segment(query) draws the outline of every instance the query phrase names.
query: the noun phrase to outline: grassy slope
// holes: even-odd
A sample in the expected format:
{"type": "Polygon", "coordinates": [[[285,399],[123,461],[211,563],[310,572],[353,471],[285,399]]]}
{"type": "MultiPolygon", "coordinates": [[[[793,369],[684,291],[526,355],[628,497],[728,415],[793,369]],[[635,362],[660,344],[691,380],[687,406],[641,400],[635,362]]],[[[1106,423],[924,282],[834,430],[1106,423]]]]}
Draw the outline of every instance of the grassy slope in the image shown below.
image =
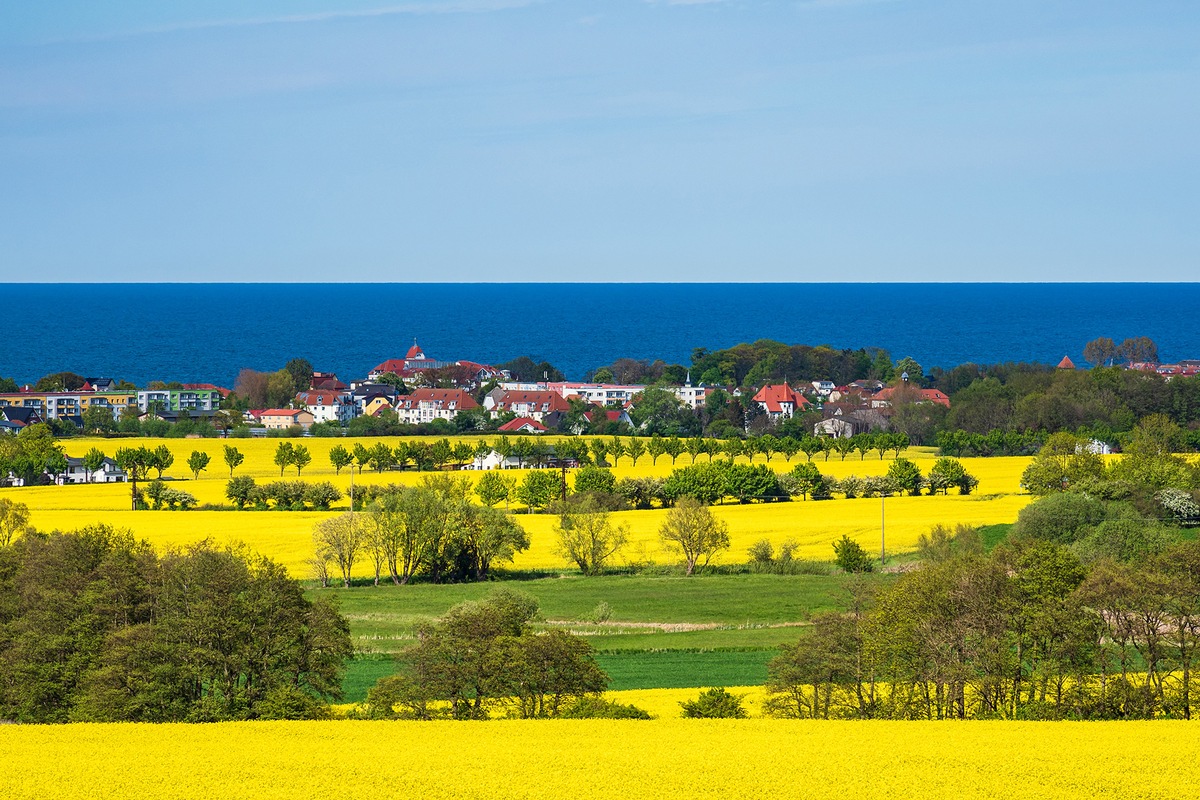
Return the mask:
{"type": "MultiPolygon", "coordinates": [[[[594,578],[550,578],[503,584],[529,593],[538,599],[542,619],[538,625],[557,624],[586,637],[599,650],[598,661],[612,678],[612,689],[669,688],[713,685],[730,686],[762,683],[766,664],[780,644],[793,641],[803,632],[796,626],[820,611],[844,607],[847,597],[845,576],[730,575],[684,577],[609,576],[594,578]],[[601,601],[613,609],[609,624],[599,625],[584,621],[601,601]],[[640,627],[638,623],[666,623],[660,627],[640,627]]],[[[440,615],[459,601],[480,599],[497,584],[467,584],[364,587],[312,591],[336,595],[351,624],[356,647],[365,654],[350,663],[344,686],[348,701],[360,700],[375,680],[395,670],[393,655],[411,643],[414,624],[440,615]]],[[[872,580],[890,580],[885,575],[872,580]]]]}

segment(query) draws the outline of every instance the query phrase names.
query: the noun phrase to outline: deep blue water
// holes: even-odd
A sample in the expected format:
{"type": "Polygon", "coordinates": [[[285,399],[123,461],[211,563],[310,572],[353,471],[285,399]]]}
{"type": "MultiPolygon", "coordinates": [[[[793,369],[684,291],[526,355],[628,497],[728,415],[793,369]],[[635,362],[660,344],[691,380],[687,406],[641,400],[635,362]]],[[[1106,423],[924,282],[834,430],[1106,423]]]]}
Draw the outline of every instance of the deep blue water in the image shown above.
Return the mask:
{"type": "Polygon", "coordinates": [[[415,337],[431,358],[497,363],[525,354],[554,363],[571,378],[623,356],[689,363],[693,347],[714,349],[762,338],[839,347],[882,346],[896,358],[911,356],[924,366],[1020,360],[1056,363],[1065,353],[1081,364],[1083,344],[1097,336],[1149,336],[1157,342],[1163,360],[1200,357],[1200,283],[1181,284],[225,284],[16,284],[4,289],[4,335],[0,337],[0,374],[26,382],[59,370],[129,379],[140,385],[150,380],[206,381],[231,386],[240,367],[277,370],[291,357],[304,356],[317,368],[355,379],[386,358],[402,357],[415,337]]]}

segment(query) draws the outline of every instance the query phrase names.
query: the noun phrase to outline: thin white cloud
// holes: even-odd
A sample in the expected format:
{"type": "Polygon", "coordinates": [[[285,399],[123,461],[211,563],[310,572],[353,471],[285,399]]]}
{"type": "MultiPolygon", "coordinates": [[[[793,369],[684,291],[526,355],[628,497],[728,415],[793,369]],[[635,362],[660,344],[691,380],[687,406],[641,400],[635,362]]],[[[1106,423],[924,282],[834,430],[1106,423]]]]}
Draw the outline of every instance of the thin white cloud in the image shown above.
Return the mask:
{"type": "Polygon", "coordinates": [[[413,2],[373,8],[258,17],[191,21],[150,27],[134,30],[87,36],[49,40],[46,44],[89,41],[101,41],[199,30],[308,23],[316,23],[334,20],[410,15],[464,14],[496,12],[523,8],[539,4],[547,0],[455,0],[451,2],[413,2]]]}

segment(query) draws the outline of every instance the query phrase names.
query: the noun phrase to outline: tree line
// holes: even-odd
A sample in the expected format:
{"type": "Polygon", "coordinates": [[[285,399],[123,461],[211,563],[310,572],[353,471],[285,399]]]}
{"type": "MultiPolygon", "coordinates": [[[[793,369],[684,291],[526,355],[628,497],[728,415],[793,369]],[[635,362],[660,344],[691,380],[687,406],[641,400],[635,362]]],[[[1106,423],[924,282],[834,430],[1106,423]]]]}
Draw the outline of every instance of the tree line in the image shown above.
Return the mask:
{"type": "Polygon", "coordinates": [[[149,722],[311,718],[325,715],[328,701],[339,698],[343,663],[352,653],[347,622],[327,600],[306,598],[302,587],[277,563],[236,548],[219,548],[207,542],[160,554],[127,532],[100,524],[69,532],[38,533],[26,527],[18,537],[0,545],[0,719],[34,723],[81,721],[126,721],[149,722]]]}
{"type": "MultiPolygon", "coordinates": [[[[769,667],[769,711],[779,716],[917,719],[974,718],[1074,719],[1191,718],[1195,706],[1197,646],[1200,642],[1200,545],[1183,531],[1200,523],[1200,468],[1172,450],[1181,432],[1167,417],[1149,417],[1133,430],[1125,458],[1109,464],[1069,434],[1053,435],[1021,479],[1040,498],[1021,511],[1008,539],[986,555],[978,530],[937,528],[919,542],[920,566],[886,587],[864,582],[854,586],[850,612],[817,615],[807,636],[785,648],[769,667]]],[[[862,563],[848,547],[845,564],[862,563]]]]}

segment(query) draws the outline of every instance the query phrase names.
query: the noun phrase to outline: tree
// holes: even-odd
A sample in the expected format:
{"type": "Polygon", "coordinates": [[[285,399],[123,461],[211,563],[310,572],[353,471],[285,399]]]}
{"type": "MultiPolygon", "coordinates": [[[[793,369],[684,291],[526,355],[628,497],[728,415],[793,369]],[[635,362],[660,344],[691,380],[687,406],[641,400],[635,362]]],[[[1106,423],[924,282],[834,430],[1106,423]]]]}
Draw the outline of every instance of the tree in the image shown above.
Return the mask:
{"type": "Polygon", "coordinates": [[[285,469],[293,463],[294,453],[294,448],[292,442],[279,442],[275,451],[273,459],[274,463],[280,468],[280,476],[282,477],[285,469]]]}
{"type": "Polygon", "coordinates": [[[530,512],[537,508],[544,508],[563,492],[562,479],[556,470],[531,470],[526,475],[523,481],[517,489],[516,496],[519,501],[525,504],[530,512]]]}
{"type": "Polygon", "coordinates": [[[463,555],[471,562],[470,569],[475,580],[487,580],[492,564],[499,562],[511,562],[517,553],[529,549],[530,542],[527,532],[510,513],[489,507],[481,507],[463,503],[463,521],[459,530],[463,555]]]}
{"type": "Polygon", "coordinates": [[[272,716],[320,716],[325,699],[339,698],[343,664],[352,653],[347,623],[326,600],[309,600],[302,586],[279,565],[240,549],[217,548],[207,541],[159,555],[148,545],[108,526],[93,526],[73,532],[23,538],[5,554],[6,580],[0,584],[0,608],[5,609],[0,647],[0,674],[25,677],[0,686],[0,718],[32,723],[79,721],[170,722],[265,718],[272,716]],[[36,593],[17,589],[37,585],[36,593]]]}
{"type": "Polygon", "coordinates": [[[0,547],[5,547],[12,543],[19,535],[23,535],[31,530],[29,523],[30,515],[28,506],[5,498],[0,498],[0,547]]]}
{"type": "Polygon", "coordinates": [[[650,438],[646,447],[646,452],[652,459],[652,464],[656,464],[658,458],[666,453],[666,446],[663,438],[659,434],[655,433],[650,438]]]}
{"type": "Polygon", "coordinates": [[[1117,354],[1117,347],[1112,339],[1107,337],[1100,337],[1087,343],[1083,350],[1083,357],[1095,367],[1111,365],[1117,354]]]}
{"type": "Polygon", "coordinates": [[[838,567],[847,573],[861,573],[873,571],[874,566],[873,561],[863,548],[856,541],[849,539],[848,535],[843,535],[841,539],[832,545],[835,552],[835,561],[838,567]]]}
{"type": "Polygon", "coordinates": [[[235,469],[242,464],[244,460],[244,456],[236,447],[225,445],[223,448],[223,459],[230,471],[231,478],[235,469]]]}
{"type": "Polygon", "coordinates": [[[1066,492],[1051,495],[1040,499],[1022,509],[1013,528],[1013,536],[1036,538],[1060,544],[1069,544],[1083,537],[1106,517],[1103,502],[1087,495],[1066,492]]]}
{"type": "Polygon", "coordinates": [[[1116,349],[1116,357],[1124,361],[1134,363],[1156,363],[1158,359],[1157,345],[1148,337],[1142,336],[1125,339],[1116,349]]]}
{"type": "Polygon", "coordinates": [[[692,575],[696,570],[705,568],[717,553],[730,546],[728,523],[714,517],[709,507],[690,497],[683,497],[669,512],[659,531],[665,545],[679,549],[683,556],[687,575],[692,575]]]}
{"type": "Polygon", "coordinates": [[[133,510],[137,509],[139,499],[138,482],[146,479],[150,468],[157,462],[154,453],[145,447],[130,448],[118,448],[114,456],[114,460],[125,473],[131,485],[131,506],[133,510]]]}
{"type": "Polygon", "coordinates": [[[590,465],[580,468],[574,475],[574,491],[578,494],[592,492],[596,492],[604,494],[611,494],[615,492],[616,481],[611,469],[590,465]]]}
{"type": "Polygon", "coordinates": [[[823,486],[825,480],[816,466],[810,462],[796,464],[791,473],[793,493],[799,493],[807,501],[809,493],[817,496],[819,488],[823,486]]]}
{"type": "Polygon", "coordinates": [[[211,459],[210,455],[201,451],[192,451],[187,462],[189,470],[193,473],[194,479],[198,479],[199,473],[207,469],[211,459]]]}
{"type": "Polygon", "coordinates": [[[153,459],[151,465],[156,471],[158,479],[161,479],[162,473],[172,465],[174,461],[174,456],[169,447],[165,445],[159,445],[152,451],[153,455],[153,459]]]}
{"type": "Polygon", "coordinates": [[[322,520],[314,526],[314,538],[318,550],[327,555],[328,559],[337,565],[342,574],[344,587],[350,587],[351,572],[363,549],[364,539],[361,528],[356,523],[353,511],[330,519],[322,520]]]}
{"type": "Polygon", "coordinates": [[[620,437],[614,435],[610,440],[608,447],[608,454],[612,456],[613,467],[617,465],[621,457],[627,454],[627,448],[624,440],[620,437]]]}
{"type": "Polygon", "coordinates": [[[607,563],[628,541],[627,526],[613,524],[608,512],[602,511],[593,498],[586,498],[577,508],[564,510],[555,525],[555,530],[558,536],[558,552],[567,560],[575,563],[584,575],[596,575],[602,573],[607,563]]]}
{"type": "Polygon", "coordinates": [[[729,693],[725,688],[712,688],[701,693],[695,700],[681,701],[682,713],[683,718],[746,718],[748,715],[742,704],[742,697],[729,693]]]}
{"type": "Polygon", "coordinates": [[[82,459],[83,465],[87,471],[86,477],[86,481],[90,483],[92,475],[97,471],[101,469],[106,457],[103,451],[93,447],[86,453],[82,459]]]}
{"type": "Polygon", "coordinates": [[[99,406],[90,406],[83,411],[82,418],[85,432],[90,433],[108,434],[117,429],[116,421],[110,408],[99,406]]]}
{"type": "Polygon", "coordinates": [[[958,488],[961,495],[968,495],[978,484],[978,480],[967,472],[961,463],[957,459],[943,457],[938,459],[930,470],[929,484],[930,488],[930,494],[934,494],[939,488],[944,495],[949,487],[954,486],[958,488]]]}
{"type": "Polygon", "coordinates": [[[312,459],[311,454],[306,445],[296,444],[293,448],[290,463],[296,467],[298,476],[300,475],[303,468],[311,463],[312,459]]]}
{"type": "Polygon", "coordinates": [[[516,488],[515,479],[504,475],[498,470],[491,470],[485,472],[476,483],[474,490],[481,502],[488,506],[494,506],[501,501],[507,501],[514,496],[516,488]]]}
{"type": "Polygon", "coordinates": [[[628,441],[625,447],[625,454],[629,456],[632,462],[633,466],[636,466],[638,459],[645,454],[645,443],[639,438],[635,437],[631,437],[628,441]]]}
{"type": "Polygon", "coordinates": [[[250,476],[231,477],[226,486],[225,495],[234,505],[237,509],[241,510],[257,499],[258,492],[255,480],[250,476]]]}
{"type": "Polygon", "coordinates": [[[1066,490],[1078,484],[1101,478],[1105,469],[1103,458],[1091,449],[1089,441],[1061,431],[1050,436],[1023,472],[1020,484],[1031,493],[1039,495],[1066,490]]]}
{"type": "Polygon", "coordinates": [[[903,490],[914,496],[918,496],[924,483],[920,470],[913,462],[907,459],[897,457],[889,467],[887,477],[903,490]]]}
{"type": "Polygon", "coordinates": [[[335,474],[340,475],[340,469],[353,465],[354,457],[348,449],[339,443],[329,450],[329,457],[331,464],[335,469],[335,474]]]}
{"type": "Polygon", "coordinates": [[[314,371],[312,365],[308,360],[301,358],[293,358],[287,362],[284,369],[292,379],[292,396],[307,390],[311,387],[314,371]]]}

